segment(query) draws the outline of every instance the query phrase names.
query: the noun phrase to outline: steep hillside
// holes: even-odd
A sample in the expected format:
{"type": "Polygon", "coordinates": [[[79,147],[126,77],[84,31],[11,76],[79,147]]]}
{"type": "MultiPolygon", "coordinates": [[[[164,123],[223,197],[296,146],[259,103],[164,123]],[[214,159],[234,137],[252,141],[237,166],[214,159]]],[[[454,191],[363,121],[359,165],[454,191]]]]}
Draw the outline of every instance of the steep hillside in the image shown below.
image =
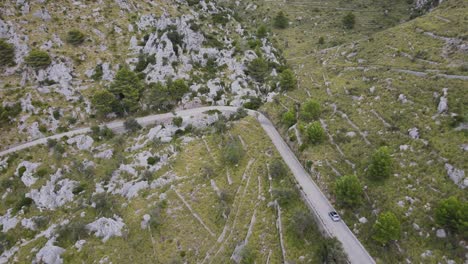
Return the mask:
{"type": "Polygon", "coordinates": [[[257,1],[257,12],[262,14],[257,24],[273,25],[279,11],[285,12],[290,21],[287,29],[272,29],[273,40],[284,52],[285,57],[298,76],[299,88],[276,97],[276,102],[262,107],[283,129],[284,135],[296,149],[300,159],[310,166],[315,178],[342,210],[345,220],[376,258],[383,263],[405,262],[418,263],[443,263],[450,260],[461,264],[466,258],[466,226],[453,227],[442,223],[436,213],[442,200],[454,196],[464,203],[456,221],[466,221],[467,153],[466,115],[468,75],[467,71],[468,51],[466,14],[468,9],[465,1],[447,1],[423,16],[410,20],[411,6],[402,0],[385,11],[385,4],[377,1],[345,1],[332,1],[308,3],[291,1],[285,3],[257,1]],[[344,175],[356,175],[364,190],[360,205],[347,205],[337,193],[335,186],[344,175]],[[383,247],[375,238],[377,231],[375,225],[377,217],[384,212],[392,212],[401,224],[401,231],[383,247]],[[379,180],[372,179],[372,156],[381,146],[387,146],[391,161],[389,177],[379,180]],[[355,15],[355,27],[346,29],[342,19],[350,12],[355,15]],[[316,134],[309,124],[315,120],[324,130],[324,136],[315,141],[316,134]],[[317,101],[320,110],[315,110],[305,101],[317,101]]]}
{"type": "Polygon", "coordinates": [[[51,1],[8,1],[1,4],[0,36],[3,52],[14,60],[2,62],[0,87],[2,122],[0,145],[5,146],[41,137],[93,122],[96,117],[98,122],[109,118],[169,111],[175,107],[192,107],[202,104],[211,104],[240,106],[246,103],[253,107],[272,97],[276,88],[265,82],[257,82],[252,77],[254,68],[248,69],[247,65],[261,55],[259,61],[265,69],[256,75],[263,80],[271,74],[272,80],[282,70],[280,56],[267,40],[253,39],[239,22],[239,14],[214,2],[180,1],[121,1],[102,0],[61,2],[51,1]]]}

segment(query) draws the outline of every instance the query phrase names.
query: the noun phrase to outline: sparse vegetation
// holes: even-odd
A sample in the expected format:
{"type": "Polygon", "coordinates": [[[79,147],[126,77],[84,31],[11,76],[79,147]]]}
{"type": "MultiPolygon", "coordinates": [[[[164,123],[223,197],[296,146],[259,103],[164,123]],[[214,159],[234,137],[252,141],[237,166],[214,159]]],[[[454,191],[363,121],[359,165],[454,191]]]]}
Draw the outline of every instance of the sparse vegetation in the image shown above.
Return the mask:
{"type": "Polygon", "coordinates": [[[3,66],[11,66],[15,65],[15,49],[13,45],[7,42],[3,39],[0,39],[0,67],[3,66]]]}
{"type": "Polygon", "coordinates": [[[127,131],[131,132],[135,132],[141,129],[142,127],[135,118],[129,118],[124,122],[124,126],[127,131]]]}
{"type": "Polygon", "coordinates": [[[296,88],[297,86],[297,81],[293,71],[289,69],[285,69],[280,75],[280,86],[282,89],[283,90],[291,90],[296,88]]]}
{"type": "Polygon", "coordinates": [[[25,59],[25,63],[30,66],[37,69],[46,67],[50,65],[52,61],[48,53],[44,51],[38,50],[32,50],[25,59]]]}
{"type": "Polygon", "coordinates": [[[391,212],[384,212],[379,215],[378,218],[373,226],[373,233],[374,231],[373,239],[383,245],[387,244],[391,241],[399,239],[401,234],[401,229],[400,222],[396,216],[391,212]]]}
{"type": "Polygon", "coordinates": [[[356,21],[355,15],[353,13],[349,12],[342,18],[342,22],[343,26],[347,29],[353,29],[355,25],[356,21]]]}
{"type": "Polygon", "coordinates": [[[309,143],[314,144],[318,144],[324,141],[325,137],[325,133],[320,123],[316,121],[308,125],[305,129],[306,138],[309,143]]]}
{"type": "Polygon", "coordinates": [[[390,155],[388,147],[383,146],[385,147],[381,147],[375,151],[370,160],[370,164],[368,170],[368,175],[371,179],[376,180],[382,180],[388,178],[392,173],[392,159],[390,155]]]}
{"type": "Polygon", "coordinates": [[[289,25],[289,20],[284,13],[285,12],[279,11],[281,12],[278,12],[274,19],[274,23],[273,24],[275,28],[280,29],[286,29],[289,25]]]}
{"type": "Polygon", "coordinates": [[[85,39],[85,34],[80,31],[76,29],[72,29],[74,30],[70,30],[67,34],[66,41],[70,44],[76,46],[77,46],[83,43],[85,39]]]}

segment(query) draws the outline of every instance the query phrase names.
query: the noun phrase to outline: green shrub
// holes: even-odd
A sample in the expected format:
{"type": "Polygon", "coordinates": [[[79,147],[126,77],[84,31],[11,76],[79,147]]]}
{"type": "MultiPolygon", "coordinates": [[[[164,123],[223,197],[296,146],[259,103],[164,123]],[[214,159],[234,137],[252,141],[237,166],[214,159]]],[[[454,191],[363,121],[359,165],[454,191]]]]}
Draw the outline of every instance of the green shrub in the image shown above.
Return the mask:
{"type": "Polygon", "coordinates": [[[135,118],[129,118],[124,122],[124,126],[127,131],[131,132],[135,132],[141,129],[142,127],[135,118]]]}
{"type": "Polygon", "coordinates": [[[243,105],[246,109],[257,110],[262,105],[262,101],[261,98],[253,96],[248,97],[248,99],[249,101],[244,103],[243,105]]]}
{"type": "Polygon", "coordinates": [[[281,189],[276,188],[272,190],[272,194],[275,199],[277,200],[280,205],[281,206],[285,206],[289,204],[293,199],[295,195],[294,191],[290,189],[285,189],[281,188],[281,189]]]}
{"type": "Polygon", "coordinates": [[[385,147],[380,147],[372,156],[370,160],[370,164],[367,172],[369,177],[374,180],[382,180],[387,178],[391,175],[392,171],[392,159],[390,155],[388,147],[383,146],[385,147]]]}
{"type": "Polygon", "coordinates": [[[257,34],[256,32],[257,38],[263,38],[267,37],[268,33],[268,30],[266,26],[265,25],[261,25],[257,30],[257,34]]]}
{"type": "Polygon", "coordinates": [[[96,81],[102,80],[103,74],[103,69],[102,64],[97,64],[94,70],[93,76],[92,74],[91,79],[95,80],[96,81]]]}
{"type": "Polygon", "coordinates": [[[16,117],[20,114],[22,109],[20,103],[17,103],[11,106],[7,106],[3,107],[4,106],[0,105],[0,124],[5,124],[11,121],[11,119],[15,118],[16,117]]]}
{"type": "Polygon", "coordinates": [[[25,59],[25,63],[30,66],[34,68],[41,68],[46,67],[52,63],[51,59],[48,53],[44,51],[36,50],[32,50],[25,59]]]}
{"type": "Polygon", "coordinates": [[[21,177],[23,176],[24,172],[26,172],[26,170],[27,170],[25,166],[23,166],[19,168],[18,171],[18,176],[21,177]]]}
{"type": "Polygon", "coordinates": [[[307,126],[305,133],[307,142],[311,143],[312,144],[318,144],[324,141],[325,137],[325,133],[320,123],[316,121],[307,126]]]}
{"type": "Polygon", "coordinates": [[[284,13],[285,12],[280,11],[275,17],[273,23],[274,27],[278,29],[285,29],[287,28],[289,24],[289,20],[288,19],[284,13]]]}
{"type": "Polygon", "coordinates": [[[282,179],[286,176],[288,171],[286,166],[282,160],[283,159],[277,158],[273,160],[269,167],[271,177],[274,179],[282,179]]]}
{"type": "Polygon", "coordinates": [[[343,26],[347,29],[351,29],[354,28],[356,22],[355,19],[355,15],[353,13],[349,12],[342,18],[342,22],[343,26]]]}
{"type": "Polygon", "coordinates": [[[28,208],[29,207],[33,204],[34,201],[30,198],[29,197],[25,197],[23,196],[17,203],[15,206],[13,211],[16,212],[17,212],[23,208],[24,207],[28,208]]]}
{"type": "Polygon", "coordinates": [[[67,34],[66,41],[70,44],[77,46],[83,43],[85,39],[85,35],[80,31],[75,29],[70,31],[67,34]]]}
{"type": "Polygon", "coordinates": [[[336,197],[338,202],[346,206],[350,207],[359,205],[361,202],[363,191],[362,186],[357,176],[353,175],[348,175],[338,178],[335,182],[335,186],[334,186],[336,197]]]}
{"type": "Polygon", "coordinates": [[[156,156],[152,157],[148,157],[147,159],[147,163],[150,165],[153,165],[160,161],[160,157],[156,156]]]}
{"type": "Polygon", "coordinates": [[[58,234],[57,241],[57,245],[61,247],[66,248],[75,244],[76,242],[77,241],[82,239],[88,237],[88,233],[86,229],[86,223],[78,219],[79,220],[74,220],[66,225],[63,225],[58,228],[57,233],[58,234]]]}
{"type": "Polygon", "coordinates": [[[462,202],[454,196],[449,197],[449,198],[441,200],[435,210],[435,219],[437,224],[443,227],[447,228],[451,231],[459,233],[466,236],[468,233],[468,202],[462,202]]]}
{"type": "Polygon", "coordinates": [[[319,259],[316,263],[324,263],[343,264],[347,264],[348,262],[346,253],[345,253],[341,243],[336,237],[332,237],[334,238],[322,238],[322,241],[318,250],[318,254],[317,255],[319,259]]]}
{"type": "Polygon", "coordinates": [[[260,57],[253,60],[248,64],[247,69],[248,73],[252,78],[258,82],[263,82],[268,75],[270,69],[268,63],[262,58],[260,57]]]}
{"type": "Polygon", "coordinates": [[[321,36],[318,40],[318,44],[321,45],[325,44],[325,40],[323,36],[321,36]]]}
{"type": "Polygon", "coordinates": [[[309,211],[295,211],[288,223],[288,229],[297,237],[301,239],[303,239],[306,233],[307,233],[313,230],[315,226],[315,222],[312,216],[309,211]]]}
{"type": "Polygon", "coordinates": [[[224,162],[230,164],[230,165],[234,165],[238,164],[244,155],[244,150],[241,143],[240,144],[239,140],[235,139],[236,140],[230,140],[226,145],[223,150],[222,156],[224,162]]]}
{"type": "Polygon", "coordinates": [[[296,112],[292,109],[288,110],[290,111],[285,112],[282,116],[282,123],[289,128],[290,127],[294,125],[297,122],[296,117],[296,112]]]}
{"type": "Polygon", "coordinates": [[[15,49],[13,45],[9,43],[2,39],[0,39],[0,67],[3,66],[14,66],[15,64],[15,49]]]}
{"type": "Polygon", "coordinates": [[[116,210],[120,205],[116,203],[116,202],[112,197],[112,196],[106,193],[100,193],[98,194],[97,194],[92,197],[92,201],[95,205],[95,209],[98,213],[100,216],[107,217],[112,217],[116,212],[115,213],[116,210]]]}
{"type": "Polygon", "coordinates": [[[144,88],[143,84],[137,74],[126,67],[122,67],[117,73],[115,77],[114,82],[110,85],[109,90],[118,99],[122,109],[116,108],[114,110],[115,113],[122,114],[127,112],[132,113],[137,111],[139,106],[139,102],[144,88]]]}
{"type": "Polygon", "coordinates": [[[178,127],[182,127],[181,126],[183,122],[183,118],[181,117],[174,117],[172,121],[173,124],[178,127]]]}
{"type": "Polygon", "coordinates": [[[317,101],[313,100],[309,100],[303,104],[301,106],[299,115],[302,120],[308,122],[312,121],[313,120],[317,120],[320,116],[321,112],[321,108],[319,103],[317,101]]]}
{"type": "Polygon", "coordinates": [[[297,82],[294,72],[289,69],[287,69],[282,72],[281,72],[279,76],[280,78],[280,85],[281,89],[285,91],[295,89],[297,86],[297,82]]]}
{"type": "Polygon", "coordinates": [[[385,245],[392,240],[396,240],[400,238],[401,232],[401,228],[400,223],[397,217],[391,212],[384,212],[379,215],[378,218],[373,226],[373,232],[374,234],[372,238],[383,245],[385,245]]]}
{"type": "Polygon", "coordinates": [[[170,80],[167,82],[167,86],[169,93],[170,99],[177,101],[181,100],[181,99],[184,95],[190,91],[188,86],[184,80],[182,79],[178,79],[174,81],[170,80]]]}
{"type": "Polygon", "coordinates": [[[91,100],[93,106],[96,110],[98,116],[101,117],[105,117],[105,116],[113,111],[117,102],[116,103],[116,98],[112,93],[107,90],[98,90],[93,96],[91,100]]]}

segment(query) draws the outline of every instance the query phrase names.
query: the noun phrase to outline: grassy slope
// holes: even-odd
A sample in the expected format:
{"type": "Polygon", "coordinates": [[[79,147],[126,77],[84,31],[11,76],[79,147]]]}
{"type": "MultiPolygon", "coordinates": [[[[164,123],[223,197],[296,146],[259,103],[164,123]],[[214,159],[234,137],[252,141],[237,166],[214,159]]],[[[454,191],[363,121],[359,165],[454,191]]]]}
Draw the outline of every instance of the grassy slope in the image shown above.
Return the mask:
{"type": "MultiPolygon", "coordinates": [[[[67,250],[62,257],[68,263],[92,262],[107,257],[114,263],[167,263],[175,261],[201,262],[210,251],[214,263],[228,263],[235,247],[245,239],[254,211],[256,220],[247,247],[254,252],[254,259],[263,263],[268,257],[271,263],[280,263],[282,259],[276,222],[276,210],[268,204],[274,199],[269,193],[270,184],[275,188],[294,189],[290,178],[269,182],[266,164],[278,156],[267,137],[254,119],[248,118],[238,122],[224,135],[210,134],[197,138],[186,145],[172,142],[180,152],[171,159],[169,164],[151,176],[154,180],[170,171],[184,178],[164,187],[140,191],[138,196],[130,200],[117,195],[111,195],[106,198],[114,203],[113,213],[122,217],[126,226],[123,238],[115,237],[105,243],[92,235],[80,234],[87,242],[80,253],[73,247],[74,241],[63,245],[67,250]],[[238,166],[224,166],[221,159],[221,150],[227,139],[240,136],[246,145],[246,154],[238,166]],[[167,208],[163,210],[162,224],[158,229],[142,230],[140,226],[143,215],[149,213],[160,200],[161,193],[167,194],[167,208]],[[223,190],[228,194],[229,218],[225,219],[221,216],[220,206],[221,202],[210,184],[210,180],[214,180],[219,189],[223,190]],[[175,190],[183,197],[195,212],[215,235],[211,236],[195,218],[177,194],[175,190]],[[216,242],[226,224],[227,232],[222,243],[216,242]],[[208,177],[202,172],[208,167],[214,171],[213,175],[208,177]],[[227,170],[231,176],[232,184],[228,185],[227,170]],[[253,162],[248,170],[246,164],[253,162]]],[[[36,147],[26,152],[21,152],[5,171],[0,173],[3,189],[9,185],[13,190],[0,204],[2,215],[18,201],[28,191],[18,177],[12,176],[20,160],[43,162],[41,166],[50,170],[68,165],[73,169],[63,177],[73,179],[84,183],[85,191],[74,197],[74,202],[68,203],[52,212],[47,210],[41,212],[32,205],[20,218],[30,218],[36,216],[49,216],[47,224],[38,231],[29,231],[19,225],[6,233],[13,245],[22,238],[29,240],[52,223],[59,223],[65,219],[90,223],[100,216],[98,212],[87,204],[95,189],[95,183],[110,178],[110,174],[123,162],[127,163],[132,161],[132,155],[143,150],[154,152],[167,148],[168,144],[158,145],[150,144],[135,152],[123,151],[137,142],[131,135],[104,142],[95,143],[115,146],[115,157],[111,160],[102,160],[93,158],[93,153],[86,151],[77,151],[71,146],[66,146],[67,157],[58,158],[51,152],[43,156],[37,153],[47,153],[46,147],[36,147]],[[73,161],[80,163],[86,159],[94,161],[97,165],[90,178],[72,168],[73,161]]],[[[299,239],[287,228],[291,215],[298,210],[303,211],[307,210],[296,193],[283,208],[283,225],[288,259],[295,260],[304,255],[306,263],[314,263],[316,250],[321,237],[315,229],[307,231],[303,239],[299,239]]],[[[30,262],[36,255],[30,251],[41,248],[47,240],[40,238],[21,248],[17,255],[19,262],[30,262]]],[[[49,177],[44,175],[31,188],[40,188],[49,177]]],[[[140,168],[140,176],[145,168],[140,168]]]]}
{"type": "Polygon", "coordinates": [[[322,118],[339,147],[343,150],[343,157],[330,142],[308,148],[300,154],[301,159],[313,161],[320,185],[332,195],[332,184],[339,175],[356,173],[366,187],[366,203],[357,210],[343,210],[344,218],[374,256],[382,262],[403,261],[407,258],[414,262],[436,262],[446,257],[459,261],[464,258],[464,249],[457,243],[462,237],[450,236],[446,239],[435,238],[435,224],[433,220],[433,209],[440,199],[453,194],[463,198],[466,194],[451,182],[446,175],[444,164],[448,162],[461,169],[467,170],[466,158],[459,145],[466,143],[466,133],[454,131],[450,124],[453,120],[447,113],[436,117],[438,98],[433,97],[434,92],[442,95],[442,88],[448,88],[449,112],[461,113],[461,108],[468,103],[465,90],[466,81],[442,78],[434,74],[466,75],[463,64],[467,59],[466,53],[446,46],[444,41],[428,36],[422,32],[431,32],[438,36],[466,39],[466,1],[449,1],[431,13],[395,27],[401,18],[408,18],[408,5],[403,1],[393,4],[388,16],[384,18],[382,10],[386,9],[384,2],[367,3],[363,1],[344,2],[340,1],[315,2],[307,4],[303,2],[273,3],[259,1],[261,13],[271,17],[279,10],[285,11],[293,23],[289,29],[281,31],[274,30],[279,45],[283,47],[285,57],[297,73],[300,85],[298,89],[278,98],[281,104],[270,104],[263,107],[278,124],[285,107],[293,108],[295,103],[310,98],[320,101],[323,111],[322,118]],[[375,212],[391,210],[401,219],[403,230],[401,239],[384,250],[371,239],[371,227],[375,220],[375,212]],[[382,183],[371,182],[366,179],[365,172],[370,154],[381,145],[389,145],[394,159],[394,176],[382,183]],[[340,19],[343,13],[324,6],[356,9],[357,23],[354,30],[342,30],[340,19]],[[395,72],[400,69],[428,72],[428,76],[422,77],[395,72]],[[413,140],[408,137],[408,128],[419,128],[421,140],[413,140]],[[340,113],[345,113],[371,143],[367,145],[358,132],[340,113]],[[423,259],[420,255],[427,250],[432,250],[435,257],[423,259]],[[410,102],[404,105],[396,99],[403,93],[410,102]],[[406,144],[412,148],[408,151],[400,151],[399,146],[406,144]],[[364,216],[370,221],[366,224],[359,224],[358,219],[364,216]],[[352,130],[357,133],[353,139],[344,135],[352,130]],[[321,35],[325,38],[325,44],[320,45],[316,42],[321,35]],[[413,223],[419,224],[422,231],[413,230],[413,223]],[[373,111],[391,126],[386,127],[373,111]],[[411,59],[403,54],[415,55],[422,58],[411,59]],[[413,204],[407,201],[406,196],[415,199],[413,204]],[[356,167],[352,168],[345,160],[352,162],[356,167]],[[396,204],[403,200],[403,208],[396,204]],[[366,10],[380,10],[377,12],[366,12],[366,10]],[[369,90],[375,86],[374,94],[369,90]]]}

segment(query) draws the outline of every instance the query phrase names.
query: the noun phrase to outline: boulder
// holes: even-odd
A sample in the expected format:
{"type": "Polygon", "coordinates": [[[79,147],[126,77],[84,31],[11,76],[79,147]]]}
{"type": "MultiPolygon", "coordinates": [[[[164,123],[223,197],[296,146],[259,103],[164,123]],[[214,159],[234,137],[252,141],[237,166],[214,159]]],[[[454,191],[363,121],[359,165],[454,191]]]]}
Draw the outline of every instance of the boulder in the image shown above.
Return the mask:
{"type": "Polygon", "coordinates": [[[441,238],[446,238],[447,235],[445,230],[443,229],[437,229],[436,232],[436,237],[441,238]]]}
{"type": "Polygon", "coordinates": [[[85,228],[92,232],[94,232],[97,237],[103,238],[102,241],[105,242],[112,237],[117,236],[122,236],[122,229],[126,226],[123,222],[122,218],[119,217],[115,215],[113,216],[115,217],[111,218],[102,217],[91,223],[85,226],[87,227],[85,228]]]}

